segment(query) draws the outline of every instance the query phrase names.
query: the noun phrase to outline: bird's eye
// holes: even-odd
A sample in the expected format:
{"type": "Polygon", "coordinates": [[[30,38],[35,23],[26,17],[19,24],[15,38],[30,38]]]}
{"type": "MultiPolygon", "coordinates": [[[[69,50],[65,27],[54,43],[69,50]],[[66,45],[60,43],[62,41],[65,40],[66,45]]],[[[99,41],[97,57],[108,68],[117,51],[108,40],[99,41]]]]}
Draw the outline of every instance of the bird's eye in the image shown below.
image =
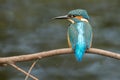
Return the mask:
{"type": "Polygon", "coordinates": [[[71,18],[75,17],[75,15],[67,15],[71,18]]]}

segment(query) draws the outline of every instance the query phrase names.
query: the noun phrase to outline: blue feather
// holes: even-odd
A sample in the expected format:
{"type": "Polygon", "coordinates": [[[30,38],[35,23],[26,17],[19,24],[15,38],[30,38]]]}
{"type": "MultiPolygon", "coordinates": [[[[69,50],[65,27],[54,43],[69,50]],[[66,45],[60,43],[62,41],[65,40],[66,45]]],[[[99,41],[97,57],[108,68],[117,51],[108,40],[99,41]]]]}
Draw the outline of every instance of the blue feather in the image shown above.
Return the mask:
{"type": "Polygon", "coordinates": [[[75,51],[75,56],[77,60],[77,61],[81,61],[84,54],[86,50],[86,46],[84,45],[76,44],[76,47],[74,51],[75,51]]]}
{"type": "Polygon", "coordinates": [[[78,61],[81,61],[84,53],[85,53],[86,49],[86,45],[85,40],[83,34],[84,34],[84,30],[82,29],[84,29],[83,25],[85,24],[82,23],[76,23],[79,25],[76,26],[78,33],[78,38],[76,39],[78,39],[75,46],[75,51],[74,49],[76,58],[78,61]]]}
{"type": "Polygon", "coordinates": [[[83,22],[77,22],[79,23],[71,24],[71,25],[68,29],[69,36],[68,34],[68,36],[70,40],[71,46],[72,44],[72,49],[74,50],[75,56],[77,60],[77,61],[81,61],[84,54],[87,48],[89,48],[89,47],[91,40],[91,36],[91,32],[90,32],[92,30],[90,28],[90,31],[89,31],[89,28],[87,28],[87,31],[86,28],[87,27],[89,27],[90,26],[85,26],[87,25],[83,22]],[[90,34],[90,35],[88,35],[89,33],[90,33],[90,34]]]}

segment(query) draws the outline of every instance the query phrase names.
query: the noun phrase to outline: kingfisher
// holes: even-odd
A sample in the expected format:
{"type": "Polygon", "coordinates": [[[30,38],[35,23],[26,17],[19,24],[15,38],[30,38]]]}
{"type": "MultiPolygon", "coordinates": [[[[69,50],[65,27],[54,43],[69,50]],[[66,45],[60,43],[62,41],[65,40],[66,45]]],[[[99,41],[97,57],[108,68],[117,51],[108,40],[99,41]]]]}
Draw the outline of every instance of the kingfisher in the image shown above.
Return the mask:
{"type": "Polygon", "coordinates": [[[89,17],[86,10],[82,9],[74,9],[76,10],[71,10],[67,15],[55,17],[55,19],[65,19],[71,22],[70,26],[68,27],[67,38],[69,47],[71,47],[73,49],[75,56],[77,60],[77,61],[81,61],[83,56],[86,51],[86,50],[90,48],[92,43],[92,28],[89,22],[89,17]]]}

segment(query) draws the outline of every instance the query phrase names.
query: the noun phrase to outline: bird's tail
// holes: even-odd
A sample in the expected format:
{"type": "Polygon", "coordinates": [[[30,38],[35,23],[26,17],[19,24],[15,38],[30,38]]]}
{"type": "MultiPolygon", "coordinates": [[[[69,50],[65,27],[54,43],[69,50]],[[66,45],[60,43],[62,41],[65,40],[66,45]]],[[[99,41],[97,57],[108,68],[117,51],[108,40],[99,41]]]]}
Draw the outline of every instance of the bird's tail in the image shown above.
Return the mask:
{"type": "Polygon", "coordinates": [[[86,50],[86,46],[82,45],[76,45],[76,47],[74,51],[75,51],[75,56],[77,60],[77,61],[81,61],[84,54],[86,50]]]}

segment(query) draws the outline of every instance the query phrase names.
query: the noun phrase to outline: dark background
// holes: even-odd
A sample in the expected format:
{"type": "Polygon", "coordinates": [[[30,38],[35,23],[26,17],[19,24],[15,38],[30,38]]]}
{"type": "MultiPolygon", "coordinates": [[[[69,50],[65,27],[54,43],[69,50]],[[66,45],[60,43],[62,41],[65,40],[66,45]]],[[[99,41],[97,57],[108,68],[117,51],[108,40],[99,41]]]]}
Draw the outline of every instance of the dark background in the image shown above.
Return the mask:
{"type": "MultiPolygon", "coordinates": [[[[120,53],[120,0],[0,0],[0,56],[2,57],[18,55],[27,54],[54,49],[68,47],[66,38],[67,28],[70,23],[67,21],[56,20],[52,20],[52,18],[58,16],[66,14],[71,10],[80,8],[85,9],[87,10],[90,17],[90,22],[92,26],[94,34],[93,41],[93,47],[112,51],[120,53]]],[[[50,57],[45,59],[40,60],[37,64],[33,69],[32,74],[33,74],[41,80],[120,80],[120,61],[115,59],[110,58],[98,55],[87,54],[80,63],[76,61],[74,55],[66,55],[50,57]]],[[[24,74],[9,66],[5,67],[0,67],[0,80],[24,80],[25,76],[24,74]]],[[[30,61],[28,62],[22,62],[16,64],[27,71],[32,63],[34,61],[30,61]]]]}

